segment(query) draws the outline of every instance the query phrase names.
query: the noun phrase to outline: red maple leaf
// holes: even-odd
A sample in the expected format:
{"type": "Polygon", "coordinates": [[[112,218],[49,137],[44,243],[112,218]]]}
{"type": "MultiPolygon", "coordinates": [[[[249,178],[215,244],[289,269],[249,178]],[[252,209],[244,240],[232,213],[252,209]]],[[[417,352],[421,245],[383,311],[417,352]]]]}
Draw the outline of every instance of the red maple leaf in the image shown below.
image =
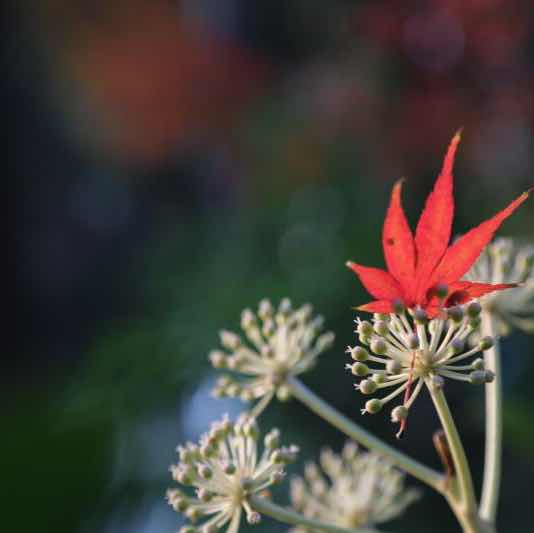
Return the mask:
{"type": "Polygon", "coordinates": [[[463,303],[491,292],[515,287],[515,284],[497,284],[475,283],[460,280],[470,268],[503,222],[527,199],[531,191],[525,192],[497,214],[469,231],[449,246],[454,212],[453,183],[452,171],[456,150],[460,140],[459,131],[453,138],[448,148],[441,171],[418,222],[414,236],[408,224],[401,202],[402,179],[394,185],[384,224],[382,242],[387,271],[377,268],[367,267],[351,262],[346,263],[358,276],[363,285],[375,300],[357,308],[363,311],[383,313],[392,313],[400,306],[411,309],[423,308],[430,318],[434,317],[444,308],[463,303]]]}

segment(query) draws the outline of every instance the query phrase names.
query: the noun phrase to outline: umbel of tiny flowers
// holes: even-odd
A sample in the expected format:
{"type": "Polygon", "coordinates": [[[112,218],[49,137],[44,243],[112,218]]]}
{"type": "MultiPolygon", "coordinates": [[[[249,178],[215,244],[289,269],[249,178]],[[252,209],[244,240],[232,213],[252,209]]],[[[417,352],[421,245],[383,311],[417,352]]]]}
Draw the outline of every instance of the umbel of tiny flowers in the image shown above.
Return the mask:
{"type": "Polygon", "coordinates": [[[496,283],[518,283],[518,287],[507,291],[489,294],[481,302],[483,308],[493,316],[499,335],[508,335],[514,327],[530,333],[534,331],[534,245],[530,244],[517,245],[511,238],[499,238],[492,242],[484,251],[466,276],[469,281],[496,283]]]}
{"type": "Polygon", "coordinates": [[[184,526],[179,533],[212,533],[220,531],[227,525],[227,533],[237,533],[244,510],[248,523],[253,524],[259,523],[261,517],[250,505],[248,498],[262,492],[270,486],[282,482],[285,476],[284,466],[295,461],[298,451],[296,446],[280,447],[280,432],[275,428],[265,435],[263,452],[259,454],[258,445],[260,433],[255,419],[244,414],[234,424],[225,416],[219,421],[212,423],[209,432],[202,436],[198,444],[188,443],[177,448],[179,463],[171,466],[170,470],[175,481],[187,489],[168,489],[167,500],[176,511],[182,513],[194,524],[202,519],[206,520],[202,524],[184,526]]]}
{"type": "MultiPolygon", "coordinates": [[[[405,489],[404,484],[404,475],[383,458],[373,453],[360,451],[354,442],[348,441],[339,455],[326,448],[321,454],[319,464],[310,463],[306,466],[303,477],[296,477],[291,480],[291,500],[293,507],[306,516],[339,526],[354,529],[371,527],[397,517],[413,502],[419,498],[419,492],[414,489],[405,489]]],[[[293,529],[292,533],[305,533],[318,531],[300,526],[293,529]]]]}
{"type": "Polygon", "coordinates": [[[384,223],[382,241],[387,271],[377,268],[367,267],[351,262],[346,263],[357,275],[364,286],[376,300],[357,308],[369,312],[392,313],[398,304],[411,309],[423,308],[431,319],[444,308],[467,302],[488,293],[513,287],[513,284],[460,282],[503,222],[527,199],[531,191],[525,192],[494,216],[469,231],[449,246],[454,212],[453,181],[452,171],[455,154],[461,135],[457,133],[451,141],[440,173],[419,220],[414,236],[409,226],[401,202],[401,180],[395,184],[384,223]]]}
{"type": "Polygon", "coordinates": [[[361,379],[355,386],[363,395],[372,395],[379,392],[393,390],[381,398],[372,398],[365,403],[362,413],[378,413],[388,403],[401,396],[401,403],[391,410],[392,422],[401,423],[401,433],[410,408],[426,383],[429,387],[442,388],[447,378],[475,384],[491,382],[495,376],[484,368],[484,361],[474,356],[492,347],[494,339],[485,336],[473,347],[468,346],[468,337],[479,327],[481,307],[477,301],[467,305],[449,308],[446,315],[429,321],[425,311],[419,309],[410,314],[405,313],[385,315],[375,314],[371,322],[356,319],[360,345],[346,349],[353,361],[345,367],[361,379]]]}
{"type": "Polygon", "coordinates": [[[257,403],[253,411],[256,416],[263,410],[275,394],[281,400],[288,400],[290,393],[285,381],[291,376],[297,376],[313,367],[318,356],[333,344],[334,336],[332,332],[320,333],[323,325],[322,316],[313,317],[312,306],[308,303],[294,310],[289,299],[284,298],[276,309],[268,299],[260,301],[257,313],[247,308],[243,311],[241,317],[241,326],[244,333],[244,337],[228,331],[221,331],[221,344],[226,351],[217,350],[210,353],[209,357],[213,367],[227,369],[240,374],[238,380],[227,374],[220,377],[213,391],[214,395],[218,397],[227,396],[240,398],[245,401],[261,400],[257,403]]]}

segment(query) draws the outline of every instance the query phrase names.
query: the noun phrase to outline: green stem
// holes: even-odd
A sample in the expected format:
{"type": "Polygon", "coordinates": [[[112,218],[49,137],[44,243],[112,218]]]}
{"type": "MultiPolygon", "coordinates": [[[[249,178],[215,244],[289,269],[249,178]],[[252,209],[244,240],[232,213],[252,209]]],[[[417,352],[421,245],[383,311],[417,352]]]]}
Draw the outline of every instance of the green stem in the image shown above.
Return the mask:
{"type": "Polygon", "coordinates": [[[392,463],[444,495],[445,489],[445,477],[441,474],[391,447],[340,413],[316,395],[296,378],[292,377],[286,381],[293,395],[312,411],[352,439],[373,451],[389,459],[392,463]]]}
{"type": "Polygon", "coordinates": [[[357,528],[357,530],[345,528],[327,524],[315,519],[306,517],[294,511],[281,507],[267,499],[252,495],[247,499],[252,508],[261,514],[269,516],[278,521],[292,525],[308,527],[317,530],[338,533],[355,533],[356,530],[359,533],[379,533],[374,530],[357,528]]]}
{"type": "Polygon", "coordinates": [[[486,407],[485,457],[480,512],[481,518],[490,522],[495,522],[499,497],[501,477],[502,439],[502,382],[501,359],[499,345],[495,337],[495,328],[493,318],[489,312],[483,312],[482,318],[481,331],[484,336],[491,336],[494,340],[494,346],[484,353],[485,369],[494,372],[494,381],[485,385],[486,407]]]}
{"type": "Polygon", "coordinates": [[[426,383],[446,436],[454,464],[455,476],[459,490],[459,498],[453,497],[448,498],[450,504],[457,517],[462,524],[464,531],[482,531],[481,527],[478,521],[476,501],[471,473],[463,445],[444,394],[442,388],[435,387],[428,383],[426,383]]]}

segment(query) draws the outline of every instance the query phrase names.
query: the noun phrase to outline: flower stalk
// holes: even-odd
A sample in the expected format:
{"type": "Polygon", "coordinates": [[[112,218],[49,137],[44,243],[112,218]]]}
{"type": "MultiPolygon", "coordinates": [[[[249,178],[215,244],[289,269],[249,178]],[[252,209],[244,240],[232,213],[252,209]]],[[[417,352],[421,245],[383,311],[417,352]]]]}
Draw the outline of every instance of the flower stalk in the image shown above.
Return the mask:
{"type": "MultiPolygon", "coordinates": [[[[480,508],[480,514],[481,518],[490,522],[495,522],[500,491],[502,450],[502,375],[500,349],[497,340],[491,349],[487,350],[484,355],[486,369],[491,370],[495,376],[494,382],[485,386],[486,407],[485,456],[483,481],[480,508]]],[[[494,335],[494,321],[491,314],[484,312],[482,316],[482,334],[494,335]]]]}
{"type": "Polygon", "coordinates": [[[462,527],[464,533],[480,533],[489,531],[487,526],[479,519],[477,512],[477,505],[471,473],[464,448],[444,394],[442,387],[436,387],[428,380],[426,384],[445,433],[454,464],[455,478],[456,483],[449,486],[445,494],[446,498],[462,527]]]}
{"type": "Polygon", "coordinates": [[[386,457],[395,465],[441,493],[445,492],[446,481],[443,475],[390,446],[350,420],[340,413],[314,393],[296,378],[292,377],[287,382],[292,394],[296,398],[313,412],[338,429],[350,438],[376,453],[386,457]]]}

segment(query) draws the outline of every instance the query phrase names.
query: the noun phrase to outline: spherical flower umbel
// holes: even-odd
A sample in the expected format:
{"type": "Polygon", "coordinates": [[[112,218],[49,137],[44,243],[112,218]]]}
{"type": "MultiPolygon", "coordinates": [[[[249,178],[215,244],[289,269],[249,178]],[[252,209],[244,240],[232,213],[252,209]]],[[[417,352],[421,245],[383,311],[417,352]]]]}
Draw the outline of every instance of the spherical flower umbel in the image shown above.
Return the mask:
{"type": "Polygon", "coordinates": [[[493,293],[486,296],[481,300],[482,307],[492,314],[497,324],[499,334],[507,336],[514,327],[527,332],[534,332],[534,245],[517,245],[511,238],[499,238],[494,241],[486,248],[468,274],[467,278],[472,281],[494,283],[519,283],[518,287],[506,291],[493,293]]]}
{"type": "Polygon", "coordinates": [[[320,334],[323,322],[322,316],[312,317],[312,305],[306,304],[294,311],[288,299],[283,299],[276,310],[269,300],[261,300],[257,313],[249,309],[243,310],[241,318],[241,325],[245,338],[228,331],[221,331],[221,343],[226,351],[217,350],[210,353],[210,361],[215,368],[225,368],[242,375],[240,380],[224,374],[219,380],[213,392],[215,396],[224,396],[239,397],[245,401],[261,400],[254,409],[254,414],[258,415],[275,394],[282,400],[287,399],[289,393],[286,381],[288,377],[298,375],[313,367],[318,356],[332,345],[334,338],[333,333],[328,332],[320,334]]]}
{"type": "Polygon", "coordinates": [[[456,306],[447,310],[447,315],[429,321],[424,311],[420,309],[411,314],[406,313],[385,315],[375,314],[371,322],[356,320],[360,345],[346,349],[353,361],[345,367],[361,379],[355,386],[363,395],[372,395],[383,390],[393,391],[381,398],[372,398],[365,403],[362,413],[377,413],[388,403],[403,394],[401,402],[391,412],[392,421],[400,424],[402,430],[410,408],[425,384],[430,387],[443,387],[446,377],[474,384],[490,383],[494,377],[490,371],[484,370],[484,361],[474,356],[494,345],[491,337],[483,337],[473,348],[465,341],[479,327],[481,306],[475,301],[465,306],[456,306]]]}
{"type": "MultiPolygon", "coordinates": [[[[306,466],[303,478],[297,477],[291,480],[291,500],[294,507],[308,517],[318,519],[326,523],[350,529],[370,527],[397,517],[413,502],[420,496],[417,490],[404,488],[404,475],[383,458],[373,453],[359,451],[356,444],[348,441],[340,455],[334,453],[330,450],[324,450],[321,454],[319,464],[311,463],[306,466]]],[[[316,531],[300,527],[293,529],[293,533],[311,533],[316,531]]]]}
{"type": "Polygon", "coordinates": [[[227,525],[227,533],[237,533],[244,510],[248,523],[253,524],[260,522],[260,515],[249,505],[248,498],[252,495],[260,493],[270,486],[281,482],[284,478],[284,465],[295,461],[298,451],[297,446],[279,447],[280,433],[275,428],[264,437],[264,451],[260,454],[258,448],[259,430],[255,420],[244,414],[237,422],[233,423],[226,417],[212,424],[209,432],[202,436],[198,445],[191,443],[177,447],[180,462],[170,467],[173,477],[179,484],[196,490],[194,495],[178,489],[168,489],[167,500],[175,510],[182,513],[194,524],[205,518],[203,524],[183,526],[181,533],[209,533],[218,532],[227,525]]]}

